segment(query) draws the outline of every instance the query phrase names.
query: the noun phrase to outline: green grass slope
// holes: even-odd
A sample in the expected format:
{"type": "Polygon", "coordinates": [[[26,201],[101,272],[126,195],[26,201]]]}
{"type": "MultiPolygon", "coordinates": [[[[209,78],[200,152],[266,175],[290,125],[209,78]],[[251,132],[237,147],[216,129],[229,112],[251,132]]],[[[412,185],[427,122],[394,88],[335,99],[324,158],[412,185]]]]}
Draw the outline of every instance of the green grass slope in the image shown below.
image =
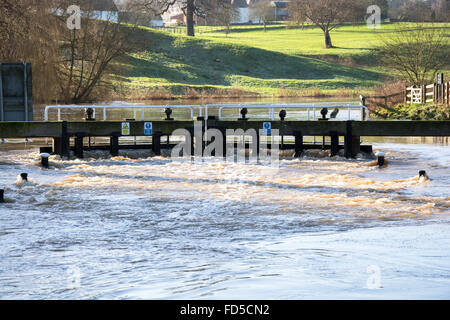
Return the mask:
{"type": "Polygon", "coordinates": [[[263,32],[262,27],[258,26],[235,27],[229,35],[220,30],[197,28],[200,34],[194,38],[172,34],[147,28],[139,28],[135,35],[138,42],[145,43],[140,49],[130,54],[125,63],[125,71],[116,78],[125,88],[133,90],[160,88],[164,88],[175,94],[182,94],[187,87],[202,89],[209,88],[228,89],[232,88],[264,95],[277,95],[282,90],[319,90],[337,94],[344,89],[359,89],[372,87],[380,84],[391,75],[389,70],[384,69],[378,65],[375,49],[379,43],[379,33],[394,31],[392,25],[386,25],[382,31],[371,30],[364,26],[343,26],[331,34],[335,49],[323,49],[323,34],[319,29],[311,27],[302,28],[288,28],[279,25],[269,27],[267,32],[263,32]]]}

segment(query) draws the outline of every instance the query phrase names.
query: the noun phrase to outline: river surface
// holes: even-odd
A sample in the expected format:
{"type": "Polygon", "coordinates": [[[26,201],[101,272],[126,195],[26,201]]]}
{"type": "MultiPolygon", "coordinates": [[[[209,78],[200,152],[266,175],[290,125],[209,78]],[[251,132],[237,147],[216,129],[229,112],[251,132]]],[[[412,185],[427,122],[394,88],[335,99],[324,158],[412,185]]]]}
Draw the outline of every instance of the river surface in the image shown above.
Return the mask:
{"type": "Polygon", "coordinates": [[[310,154],[295,160],[286,153],[278,167],[261,164],[231,163],[216,159],[205,159],[201,162],[179,161],[129,152],[113,158],[97,153],[88,155],[86,160],[60,160],[51,157],[51,168],[47,170],[38,167],[38,149],[9,150],[4,147],[0,153],[0,188],[5,188],[6,204],[0,204],[0,299],[329,299],[383,299],[450,298],[450,147],[446,145],[419,143],[393,142],[374,142],[375,151],[386,151],[388,166],[380,169],[369,159],[322,158],[320,154],[310,154]],[[29,173],[29,182],[23,183],[16,177],[23,172],[29,173]],[[426,170],[431,180],[419,179],[418,170],[426,170]]]}
{"type": "MultiPolygon", "coordinates": [[[[38,146],[44,141],[30,141],[31,145],[11,139],[0,145],[0,189],[5,189],[5,203],[0,205],[0,299],[410,299],[450,299],[450,147],[447,139],[409,138],[369,138],[363,142],[373,144],[375,152],[386,152],[387,166],[379,169],[372,159],[366,157],[350,160],[339,157],[330,158],[322,152],[310,152],[295,160],[289,150],[283,154],[279,165],[228,162],[211,158],[195,161],[173,161],[167,157],[151,157],[150,153],[134,151],[124,152],[113,158],[102,152],[85,153],[85,160],[62,160],[51,156],[49,170],[40,168],[38,146]],[[418,170],[426,170],[430,179],[419,178],[418,170]],[[18,177],[22,173],[29,173],[29,181],[25,183],[18,177]]],[[[108,112],[108,120],[118,120],[133,117],[132,111],[108,112]]],[[[62,119],[81,120],[84,112],[70,110],[61,112],[62,119]]],[[[232,119],[240,115],[238,109],[223,115],[232,119]]],[[[189,117],[189,112],[176,110],[175,116],[189,117]]],[[[288,110],[288,118],[306,116],[288,110]]],[[[163,117],[163,109],[154,112],[151,116],[163,117]]],[[[50,120],[56,119],[56,111],[51,111],[50,120]]],[[[251,110],[250,116],[265,117],[251,110]]],[[[44,118],[40,107],[37,118],[44,118]]],[[[259,102],[297,102],[276,100],[259,102]]],[[[187,101],[169,103],[199,103],[187,101]]]]}

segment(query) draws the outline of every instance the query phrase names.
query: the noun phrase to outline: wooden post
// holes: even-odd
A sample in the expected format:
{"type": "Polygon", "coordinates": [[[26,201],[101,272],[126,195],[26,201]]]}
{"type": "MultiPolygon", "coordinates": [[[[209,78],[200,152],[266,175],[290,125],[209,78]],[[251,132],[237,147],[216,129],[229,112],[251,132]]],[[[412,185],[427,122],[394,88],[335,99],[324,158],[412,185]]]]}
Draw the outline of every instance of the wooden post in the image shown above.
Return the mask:
{"type": "MultiPolygon", "coordinates": [[[[252,153],[252,157],[255,157],[258,161],[260,154],[260,144],[261,146],[260,142],[261,136],[260,138],[259,130],[257,130],[256,139],[256,148],[257,152],[256,157],[252,153]]],[[[266,143],[266,148],[268,148],[267,144],[266,143]]]]}
{"type": "Polygon", "coordinates": [[[296,131],[294,132],[295,140],[295,153],[294,157],[300,157],[302,154],[304,149],[303,142],[303,136],[301,131],[296,131]]]}
{"type": "Polygon", "coordinates": [[[59,137],[53,137],[52,148],[52,153],[55,154],[56,154],[61,156],[61,138],[59,137]]]}
{"type": "Polygon", "coordinates": [[[353,122],[353,120],[346,121],[346,132],[344,145],[344,149],[345,157],[349,159],[352,158],[357,155],[360,151],[360,137],[358,136],[354,136],[352,132],[352,126],[353,122]]]}
{"type": "Polygon", "coordinates": [[[421,96],[421,103],[424,104],[426,103],[426,87],[427,86],[423,85],[421,87],[422,98],[421,96]]]}
{"type": "MultiPolygon", "coordinates": [[[[218,129],[222,132],[223,138],[223,158],[226,159],[227,157],[227,150],[228,146],[227,141],[226,130],[227,129],[223,128],[218,129]]],[[[234,153],[234,148],[233,151],[234,153]]]]}
{"type": "Polygon", "coordinates": [[[438,89],[439,89],[437,84],[433,84],[433,99],[434,103],[438,103],[439,102],[438,89]]]}
{"type": "Polygon", "coordinates": [[[191,146],[191,156],[195,156],[195,132],[194,128],[188,128],[188,130],[190,134],[191,138],[190,142],[191,146]]]}
{"type": "Polygon", "coordinates": [[[334,132],[330,132],[331,142],[331,152],[330,156],[332,157],[338,155],[339,149],[339,136],[337,132],[333,131],[334,132]]]}
{"type": "Polygon", "coordinates": [[[447,105],[450,106],[450,81],[448,82],[447,83],[447,87],[446,85],[447,89],[447,95],[446,97],[447,101],[447,105]]]}
{"type": "Polygon", "coordinates": [[[408,104],[408,87],[406,87],[405,92],[404,99],[404,103],[407,104],[408,104]]]}
{"type": "Polygon", "coordinates": [[[119,155],[119,136],[115,135],[110,137],[110,152],[111,156],[115,157],[119,155]]]}
{"type": "Polygon", "coordinates": [[[84,158],[83,150],[84,146],[83,141],[83,135],[79,135],[77,134],[75,138],[75,156],[80,159],[84,158]]]}
{"type": "Polygon", "coordinates": [[[440,99],[442,104],[445,104],[445,83],[442,83],[440,86],[440,99]]]}
{"type": "Polygon", "coordinates": [[[360,146],[361,141],[361,137],[359,136],[352,136],[352,142],[351,140],[352,146],[352,153],[353,151],[352,157],[356,157],[357,154],[361,152],[361,144],[360,146]]]}
{"type": "Polygon", "coordinates": [[[160,132],[156,132],[153,134],[152,141],[152,151],[153,151],[155,155],[160,156],[161,154],[161,138],[162,134],[160,132]]]}
{"type": "Polygon", "coordinates": [[[61,136],[59,137],[53,137],[53,153],[61,156],[62,157],[69,157],[70,155],[70,138],[68,134],[68,126],[66,121],[61,122],[61,136]]]}

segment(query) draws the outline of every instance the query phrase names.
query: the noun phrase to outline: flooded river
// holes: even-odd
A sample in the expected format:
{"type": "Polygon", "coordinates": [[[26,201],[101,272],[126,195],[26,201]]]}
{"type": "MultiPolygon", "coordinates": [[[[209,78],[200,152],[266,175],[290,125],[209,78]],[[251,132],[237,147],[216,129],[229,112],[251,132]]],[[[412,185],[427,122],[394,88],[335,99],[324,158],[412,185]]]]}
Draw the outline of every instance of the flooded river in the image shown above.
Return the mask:
{"type": "Polygon", "coordinates": [[[0,205],[0,298],[29,299],[236,299],[395,298],[450,298],[450,149],[449,145],[400,143],[374,141],[375,150],[387,152],[388,166],[380,169],[369,159],[320,158],[313,154],[297,159],[285,155],[278,168],[259,164],[228,163],[217,159],[204,159],[202,163],[178,162],[163,157],[154,158],[144,154],[121,153],[121,157],[111,158],[97,154],[87,154],[87,159],[64,161],[52,157],[49,171],[38,167],[38,150],[3,150],[0,154],[0,188],[5,188],[6,203],[0,205]],[[30,175],[26,184],[16,177],[24,171],[30,175]],[[431,181],[418,177],[418,170],[426,170],[431,181]]]}
{"type": "MultiPolygon", "coordinates": [[[[173,161],[167,157],[154,157],[144,152],[122,152],[114,158],[100,152],[85,153],[85,160],[62,160],[52,156],[49,170],[39,167],[39,149],[11,143],[0,144],[0,189],[5,189],[5,203],[0,204],[0,299],[329,299],[387,299],[450,299],[450,146],[431,139],[394,139],[364,138],[375,150],[386,152],[387,166],[379,169],[372,159],[362,157],[352,160],[310,152],[298,160],[286,151],[277,167],[264,164],[244,164],[209,158],[198,161],[173,161]],[[418,171],[425,169],[430,179],[419,178],[418,171]],[[24,183],[18,176],[27,172],[30,180],[24,183]]],[[[133,115],[122,113],[120,119],[133,115]]]]}

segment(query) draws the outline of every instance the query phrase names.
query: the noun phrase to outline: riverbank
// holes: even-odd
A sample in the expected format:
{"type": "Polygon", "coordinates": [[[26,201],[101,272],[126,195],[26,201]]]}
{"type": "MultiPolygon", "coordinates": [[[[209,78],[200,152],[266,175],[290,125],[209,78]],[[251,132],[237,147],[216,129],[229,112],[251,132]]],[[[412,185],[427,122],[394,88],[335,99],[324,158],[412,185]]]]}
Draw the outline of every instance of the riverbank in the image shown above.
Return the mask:
{"type": "Polygon", "coordinates": [[[445,105],[440,105],[430,104],[422,105],[418,104],[414,105],[408,105],[401,104],[391,107],[379,107],[372,112],[372,116],[383,119],[400,120],[406,119],[411,120],[450,120],[450,108],[445,105]]]}

